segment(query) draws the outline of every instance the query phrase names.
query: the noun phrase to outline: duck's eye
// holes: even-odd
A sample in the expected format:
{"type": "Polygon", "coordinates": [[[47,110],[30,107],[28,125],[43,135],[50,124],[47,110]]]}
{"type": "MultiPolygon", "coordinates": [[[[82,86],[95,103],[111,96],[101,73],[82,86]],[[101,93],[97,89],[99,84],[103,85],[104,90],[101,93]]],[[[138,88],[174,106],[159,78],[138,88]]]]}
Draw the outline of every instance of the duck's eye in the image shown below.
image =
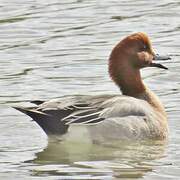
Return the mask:
{"type": "Polygon", "coordinates": [[[147,51],[148,48],[144,43],[141,47],[140,51],[147,51]]]}
{"type": "Polygon", "coordinates": [[[147,50],[147,47],[144,43],[143,48],[143,50],[147,50]]]}

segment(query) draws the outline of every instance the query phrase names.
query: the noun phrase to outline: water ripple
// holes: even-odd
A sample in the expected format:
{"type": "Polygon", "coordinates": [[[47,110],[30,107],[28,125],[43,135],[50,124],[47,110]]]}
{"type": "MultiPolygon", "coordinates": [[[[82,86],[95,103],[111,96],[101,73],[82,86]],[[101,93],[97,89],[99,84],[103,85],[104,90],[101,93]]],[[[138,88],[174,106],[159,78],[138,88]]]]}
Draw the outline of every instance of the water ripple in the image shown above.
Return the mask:
{"type": "Polygon", "coordinates": [[[180,153],[179,142],[180,132],[179,113],[180,81],[179,72],[180,66],[179,59],[180,53],[179,34],[180,24],[179,14],[180,8],[178,0],[151,1],[117,0],[101,1],[93,0],[89,1],[81,0],[54,0],[50,1],[32,0],[21,1],[15,0],[6,2],[1,0],[0,7],[0,49],[1,59],[0,64],[1,68],[0,77],[0,111],[1,117],[0,130],[0,163],[0,178],[7,179],[41,179],[45,176],[50,179],[118,179],[122,178],[147,179],[166,179],[170,178],[175,180],[179,178],[180,162],[178,158],[180,153]],[[155,49],[159,54],[169,54],[173,60],[164,64],[170,68],[167,72],[153,68],[143,70],[142,75],[149,87],[159,95],[165,105],[168,113],[170,129],[169,147],[157,144],[131,146],[126,149],[124,145],[120,143],[121,147],[91,147],[86,144],[76,145],[72,144],[64,145],[57,143],[47,145],[47,138],[35,123],[31,122],[30,118],[24,116],[8,106],[23,105],[30,106],[29,100],[36,99],[46,100],[69,94],[98,94],[119,93],[119,89],[111,82],[108,76],[107,65],[110,52],[114,45],[125,35],[139,31],[145,31],[150,35],[155,49]]]}

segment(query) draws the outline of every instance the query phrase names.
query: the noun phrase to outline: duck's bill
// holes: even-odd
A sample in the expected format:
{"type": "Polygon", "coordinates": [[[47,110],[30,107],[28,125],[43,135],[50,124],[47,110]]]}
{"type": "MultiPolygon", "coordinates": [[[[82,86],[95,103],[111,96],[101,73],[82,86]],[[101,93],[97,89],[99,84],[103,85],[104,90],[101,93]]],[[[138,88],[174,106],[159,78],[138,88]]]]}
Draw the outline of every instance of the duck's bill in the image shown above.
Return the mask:
{"type": "MultiPolygon", "coordinates": [[[[170,57],[165,55],[166,56],[161,56],[158,54],[156,54],[153,59],[155,61],[159,61],[170,60],[171,58],[170,57]]],[[[154,63],[154,62],[150,64],[150,67],[157,67],[163,69],[169,69],[167,67],[159,63],[154,63]]]]}
{"type": "Polygon", "coordinates": [[[153,56],[155,57],[152,59],[156,61],[157,59],[157,61],[160,60],[164,61],[165,60],[171,60],[171,57],[167,55],[162,55],[164,56],[157,54],[153,56]]]}

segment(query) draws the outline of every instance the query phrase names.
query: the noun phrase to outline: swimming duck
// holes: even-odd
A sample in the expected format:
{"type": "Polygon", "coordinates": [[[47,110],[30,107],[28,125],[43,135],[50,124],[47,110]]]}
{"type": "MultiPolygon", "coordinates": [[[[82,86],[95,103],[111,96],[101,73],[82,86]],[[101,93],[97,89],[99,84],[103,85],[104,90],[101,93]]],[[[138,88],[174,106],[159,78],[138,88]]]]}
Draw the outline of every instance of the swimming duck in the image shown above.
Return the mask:
{"type": "Polygon", "coordinates": [[[68,96],[48,101],[30,101],[36,105],[34,108],[13,107],[16,109],[28,115],[41,127],[48,136],[55,135],[63,137],[71,131],[73,126],[80,125],[86,128],[92,140],[96,142],[116,140],[125,140],[129,139],[134,140],[157,139],[166,139],[168,135],[168,127],[167,116],[163,105],[159,99],[144,83],[141,77],[140,69],[147,67],[155,67],[164,69],[168,69],[163,65],[155,61],[160,60],[167,60],[171,58],[167,56],[160,56],[155,54],[148,36],[144,32],[139,32],[130,35],[121,40],[113,49],[109,58],[109,75],[122,92],[122,95],[84,95],[68,96]]]}

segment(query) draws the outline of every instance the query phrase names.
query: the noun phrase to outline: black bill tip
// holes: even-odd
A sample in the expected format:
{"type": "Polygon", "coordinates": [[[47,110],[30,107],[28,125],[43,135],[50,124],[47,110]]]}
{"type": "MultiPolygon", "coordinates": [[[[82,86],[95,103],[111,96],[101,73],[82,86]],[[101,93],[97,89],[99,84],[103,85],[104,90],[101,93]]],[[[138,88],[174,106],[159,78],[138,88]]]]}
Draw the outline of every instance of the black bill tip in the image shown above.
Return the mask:
{"type": "Polygon", "coordinates": [[[168,68],[165,66],[159,63],[152,63],[151,62],[150,67],[155,67],[167,70],[168,68]]]}

